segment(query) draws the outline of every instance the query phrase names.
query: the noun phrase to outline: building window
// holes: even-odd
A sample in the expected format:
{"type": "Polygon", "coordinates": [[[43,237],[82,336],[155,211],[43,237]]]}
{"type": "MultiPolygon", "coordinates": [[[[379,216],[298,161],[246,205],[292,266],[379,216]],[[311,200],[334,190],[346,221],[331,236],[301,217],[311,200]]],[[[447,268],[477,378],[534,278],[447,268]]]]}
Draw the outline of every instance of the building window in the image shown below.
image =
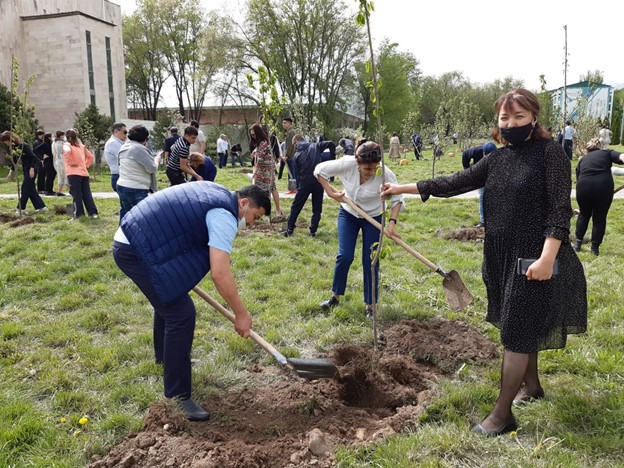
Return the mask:
{"type": "Polygon", "coordinates": [[[88,64],[89,83],[90,91],[90,96],[91,104],[95,105],[96,101],[95,95],[94,76],[93,66],[92,51],[91,35],[90,31],[86,31],[87,58],[88,64]]]}
{"type": "Polygon", "coordinates": [[[107,68],[108,78],[109,97],[110,109],[110,115],[115,119],[114,91],[113,84],[112,59],[111,48],[111,42],[109,37],[105,37],[106,47],[107,68]]]}

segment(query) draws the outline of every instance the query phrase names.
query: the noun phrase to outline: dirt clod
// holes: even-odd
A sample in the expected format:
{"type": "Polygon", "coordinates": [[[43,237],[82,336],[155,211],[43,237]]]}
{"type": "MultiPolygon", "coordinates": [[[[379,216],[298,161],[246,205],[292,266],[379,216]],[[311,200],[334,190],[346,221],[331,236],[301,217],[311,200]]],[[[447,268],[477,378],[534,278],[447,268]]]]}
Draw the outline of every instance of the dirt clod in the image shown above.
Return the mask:
{"type": "Polygon", "coordinates": [[[485,232],[484,228],[480,227],[461,227],[461,228],[449,230],[440,230],[436,231],[436,235],[445,239],[453,240],[457,240],[463,242],[475,242],[479,243],[484,241],[485,232]]]}
{"type": "Polygon", "coordinates": [[[376,353],[370,349],[344,344],[332,350],[332,359],[340,369],[340,379],[307,381],[282,373],[278,368],[255,366],[249,374],[249,384],[244,391],[229,391],[200,403],[212,413],[211,421],[204,423],[188,422],[171,402],[159,401],[151,404],[140,433],[129,436],[100,460],[92,463],[92,467],[110,468],[120,466],[124,460],[131,460],[135,467],[167,466],[200,467],[287,467],[314,466],[325,468],[335,465],[335,451],[339,446],[360,445],[385,438],[407,428],[415,428],[433,394],[430,385],[437,375],[455,371],[463,362],[478,363],[497,357],[496,346],[472,327],[462,322],[437,319],[425,322],[412,320],[399,322],[384,330],[387,346],[376,353]]]}

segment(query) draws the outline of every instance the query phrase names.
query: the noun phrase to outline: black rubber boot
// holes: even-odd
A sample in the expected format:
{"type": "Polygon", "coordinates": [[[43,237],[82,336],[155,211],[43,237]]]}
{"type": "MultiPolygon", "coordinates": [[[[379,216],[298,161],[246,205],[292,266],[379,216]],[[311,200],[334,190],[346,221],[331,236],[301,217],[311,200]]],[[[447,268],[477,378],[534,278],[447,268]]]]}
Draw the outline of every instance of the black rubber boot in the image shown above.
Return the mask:
{"type": "Polygon", "coordinates": [[[596,256],[600,255],[599,254],[599,244],[592,243],[591,248],[591,253],[596,256]]]}

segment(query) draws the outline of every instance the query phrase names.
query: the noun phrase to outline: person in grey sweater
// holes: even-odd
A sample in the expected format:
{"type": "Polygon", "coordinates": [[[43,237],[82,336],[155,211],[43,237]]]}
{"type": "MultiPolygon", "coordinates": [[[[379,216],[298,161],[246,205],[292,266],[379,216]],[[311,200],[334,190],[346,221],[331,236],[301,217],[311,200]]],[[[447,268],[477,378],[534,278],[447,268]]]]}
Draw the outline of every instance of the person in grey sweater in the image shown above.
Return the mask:
{"type": "Polygon", "coordinates": [[[118,155],[119,169],[119,178],[117,182],[117,191],[120,201],[120,221],[131,208],[147,197],[149,192],[155,192],[157,188],[157,172],[159,159],[145,146],[150,133],[143,125],[136,125],[129,130],[128,138],[121,148],[118,155]]]}

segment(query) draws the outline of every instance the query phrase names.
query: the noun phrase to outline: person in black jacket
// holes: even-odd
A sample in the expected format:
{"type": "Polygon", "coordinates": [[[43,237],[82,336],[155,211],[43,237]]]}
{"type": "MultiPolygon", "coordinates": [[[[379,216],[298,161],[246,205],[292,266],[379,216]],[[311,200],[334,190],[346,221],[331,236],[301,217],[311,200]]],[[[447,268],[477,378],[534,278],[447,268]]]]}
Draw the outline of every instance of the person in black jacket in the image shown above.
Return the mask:
{"type": "Polygon", "coordinates": [[[56,196],[56,193],[53,188],[54,187],[54,183],[57,173],[54,167],[52,148],[52,134],[47,132],[44,136],[44,143],[40,146],[43,159],[43,172],[45,172],[45,195],[50,196],[56,196]]]}
{"type": "Polygon", "coordinates": [[[287,230],[282,233],[283,236],[288,237],[293,235],[297,219],[309,196],[312,195],[312,217],[309,229],[309,235],[315,238],[322,213],[323,196],[324,190],[322,186],[314,175],[314,170],[317,164],[326,160],[335,159],[336,146],[333,142],[328,140],[316,143],[305,143],[303,135],[297,134],[292,139],[293,146],[295,146],[296,152],[293,159],[294,163],[297,185],[297,190],[288,219],[287,230]],[[328,149],[329,153],[324,151],[328,149]]]}
{"type": "Polygon", "coordinates": [[[42,130],[37,130],[35,134],[35,139],[31,148],[36,158],[35,164],[36,178],[36,183],[37,189],[39,194],[45,194],[45,181],[46,175],[43,164],[44,158],[45,157],[43,153],[44,149],[44,138],[45,132],[42,130]]]}
{"type": "Polygon", "coordinates": [[[5,131],[0,136],[0,141],[8,146],[12,144],[13,162],[16,164],[21,161],[24,176],[21,189],[21,195],[18,207],[17,214],[26,214],[25,210],[28,200],[30,199],[35,209],[35,213],[43,213],[49,210],[38,193],[35,184],[38,166],[37,165],[37,159],[29,145],[23,143],[17,135],[9,131],[5,131]]]}
{"type": "Polygon", "coordinates": [[[576,226],[574,250],[579,252],[591,217],[593,224],[591,240],[591,252],[595,255],[599,255],[599,247],[602,242],[606,229],[606,224],[608,212],[613,199],[614,191],[614,184],[611,169],[613,163],[624,164],[624,154],[611,150],[602,150],[599,138],[593,138],[586,146],[587,153],[580,160],[576,169],[577,180],[576,195],[580,210],[576,226]]]}

